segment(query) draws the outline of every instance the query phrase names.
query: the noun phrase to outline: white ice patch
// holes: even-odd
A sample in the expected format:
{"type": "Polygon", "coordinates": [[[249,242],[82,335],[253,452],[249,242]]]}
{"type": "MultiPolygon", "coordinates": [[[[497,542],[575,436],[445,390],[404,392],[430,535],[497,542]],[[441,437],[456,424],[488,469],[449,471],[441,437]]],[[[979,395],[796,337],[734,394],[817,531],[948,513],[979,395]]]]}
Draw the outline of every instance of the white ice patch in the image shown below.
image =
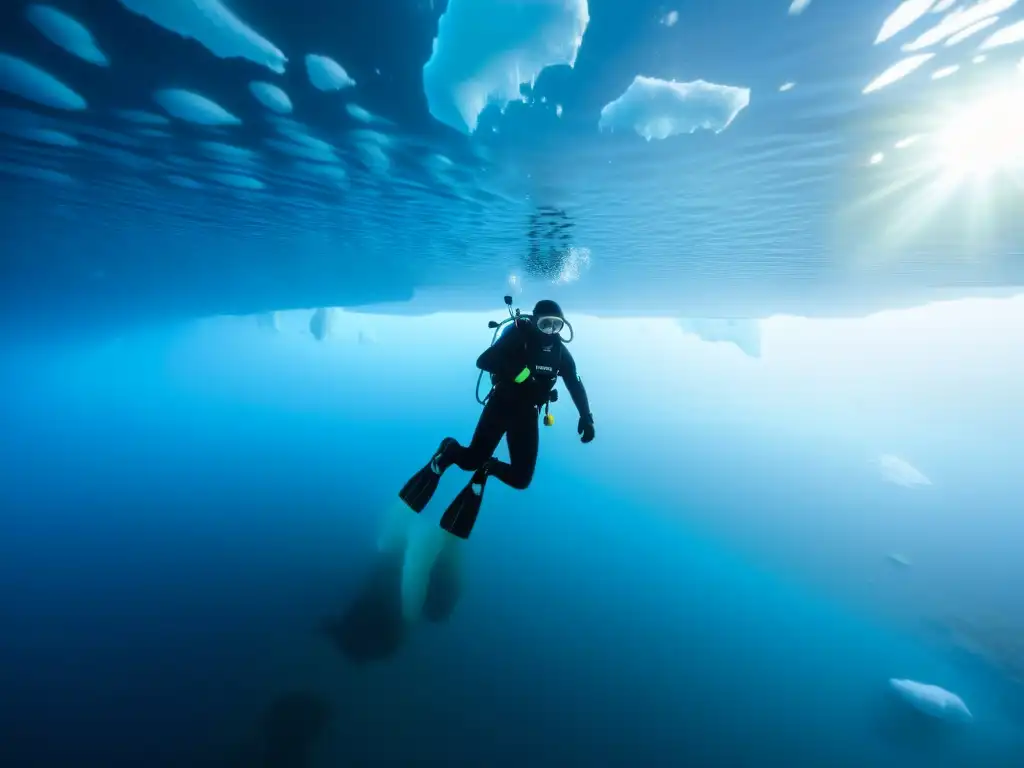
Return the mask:
{"type": "Polygon", "coordinates": [[[445,13],[441,15],[431,57],[423,67],[423,85],[430,113],[438,121],[460,132],[471,134],[477,129],[479,115],[491,104],[503,110],[513,101],[522,101],[521,85],[532,85],[546,67],[561,65],[573,67],[589,21],[587,0],[506,0],[496,3],[482,3],[475,0],[450,0],[445,13]]]}
{"type": "Polygon", "coordinates": [[[779,92],[787,92],[791,90],[795,87],[795,83],[791,82],[786,82],[779,87],[779,92]]]}
{"type": "Polygon", "coordinates": [[[193,92],[181,89],[163,89],[155,92],[153,98],[160,106],[172,116],[185,121],[201,125],[211,126],[226,125],[237,125],[241,123],[239,119],[219,105],[207,98],[193,92]]]}
{"type": "Polygon", "coordinates": [[[45,71],[19,58],[5,54],[0,54],[0,89],[25,99],[53,108],[74,111],[86,109],[87,104],[84,98],[45,71]]]}
{"type": "Polygon", "coordinates": [[[932,484],[931,480],[907,461],[897,456],[889,454],[885,454],[878,457],[876,461],[884,480],[894,484],[909,488],[913,487],[928,486],[932,484]]]}
{"type": "Polygon", "coordinates": [[[866,94],[874,92],[894,83],[902,79],[915,71],[934,56],[931,52],[907,57],[894,64],[872,81],[863,89],[862,93],[866,94]]]}
{"type": "Polygon", "coordinates": [[[677,10],[671,10],[666,15],[661,18],[659,23],[667,27],[673,27],[678,21],[679,15],[677,10]]]}
{"type": "Polygon", "coordinates": [[[879,44],[893,37],[910,26],[920,18],[928,13],[935,0],[904,0],[885,20],[875,40],[875,44],[879,44]]]}
{"type": "Polygon", "coordinates": [[[113,114],[126,121],[142,125],[168,125],[170,122],[168,118],[162,115],[140,110],[121,109],[117,110],[113,110],[113,114]]]}
{"type": "Polygon", "coordinates": [[[1017,0],[983,0],[967,8],[958,8],[947,15],[936,25],[911,42],[900,46],[902,50],[908,52],[917,51],[931,46],[975,25],[990,17],[1004,12],[1016,4],[1017,0]]]}
{"type": "Polygon", "coordinates": [[[339,63],[327,56],[316,54],[309,54],[304,58],[308,77],[312,85],[318,89],[325,92],[336,91],[355,86],[356,82],[339,63]]]}
{"type": "Polygon", "coordinates": [[[251,81],[249,85],[250,92],[265,107],[279,114],[290,114],[293,110],[293,105],[287,94],[278,86],[262,81],[251,81]]]}
{"type": "Polygon", "coordinates": [[[331,163],[337,161],[338,157],[332,146],[321,140],[299,134],[289,136],[291,141],[269,138],[264,141],[268,146],[277,151],[295,158],[320,162],[331,163]]]}
{"type": "Polygon", "coordinates": [[[761,330],[760,321],[756,319],[704,318],[686,318],[676,321],[683,332],[694,335],[706,342],[720,343],[732,343],[745,354],[754,358],[761,358],[761,330]]]}
{"type": "Polygon", "coordinates": [[[700,80],[682,83],[641,76],[637,76],[624,93],[602,109],[599,124],[600,130],[633,130],[646,140],[663,139],[680,134],[691,134],[700,128],[721,133],[749,103],[750,89],[716,84],[700,80]]]}
{"type": "Polygon", "coordinates": [[[388,123],[389,121],[374,114],[354,103],[349,103],[345,105],[347,113],[354,119],[365,124],[388,123]]]}
{"type": "Polygon", "coordinates": [[[52,42],[71,54],[97,66],[108,67],[110,62],[100,49],[88,29],[74,18],[51,6],[40,4],[31,4],[26,11],[26,19],[52,42]]]}
{"type": "Polygon", "coordinates": [[[954,46],[983,30],[997,23],[1000,16],[991,16],[976,23],[947,38],[944,45],[950,47],[954,46]]]}
{"type": "Polygon", "coordinates": [[[792,0],[788,13],[793,16],[801,14],[810,4],[811,0],[792,0]]]}
{"type": "Polygon", "coordinates": [[[982,42],[979,50],[988,50],[1011,44],[1015,44],[1024,40],[1024,19],[1006,27],[999,29],[982,42]]]}
{"type": "Polygon", "coordinates": [[[183,37],[195,39],[212,53],[221,58],[243,58],[268,68],[277,73],[284,73],[288,58],[276,47],[245,24],[218,0],[119,0],[127,9],[183,37]]]}
{"type": "Polygon", "coordinates": [[[901,698],[923,713],[936,718],[949,721],[964,722],[972,720],[973,716],[961,698],[955,694],[936,685],[926,684],[907,679],[893,679],[889,680],[890,685],[901,698]]]}

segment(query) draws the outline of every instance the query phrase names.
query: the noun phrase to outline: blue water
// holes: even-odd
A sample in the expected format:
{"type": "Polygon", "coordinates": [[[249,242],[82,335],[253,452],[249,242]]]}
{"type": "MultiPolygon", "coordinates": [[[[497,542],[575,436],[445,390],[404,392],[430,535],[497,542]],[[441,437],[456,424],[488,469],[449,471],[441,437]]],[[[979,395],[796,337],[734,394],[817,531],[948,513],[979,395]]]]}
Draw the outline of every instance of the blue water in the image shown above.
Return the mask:
{"type": "MultiPolygon", "coordinates": [[[[1000,19],[949,46],[950,34],[921,48],[936,55],[915,72],[871,94],[862,92],[922,34],[964,11],[912,1],[920,15],[890,40],[872,43],[899,3],[814,0],[798,15],[784,3],[530,2],[551,37],[590,15],[573,66],[547,66],[522,101],[482,110],[472,131],[444,101],[462,89],[424,76],[446,14],[470,0],[230,2],[255,39],[190,14],[191,2],[57,1],[89,34],[19,1],[0,8],[0,659],[0,766],[222,766],[280,768],[362,765],[1024,766],[1024,599],[1021,595],[1024,325],[1019,135],[1012,110],[973,124],[978,143],[957,145],[976,167],[950,188],[949,128],[988,92],[1016,94],[1020,43],[984,49],[983,41],[1021,19],[1016,3],[980,4],[1000,19]],[[505,292],[525,311],[546,296],[561,301],[576,332],[571,347],[593,405],[597,439],[582,446],[564,385],[529,489],[516,492],[492,480],[472,538],[457,542],[436,524],[467,475],[448,470],[432,504],[415,518],[396,493],[446,434],[468,442],[479,413],[471,390],[505,292]],[[972,712],[967,724],[927,716],[893,693],[890,678],[908,678],[955,692],[972,712]],[[193,89],[237,118],[216,127],[172,112],[158,90],[193,89]],[[639,75],[663,80],[622,124],[601,131],[599,116],[639,75]],[[307,52],[333,56],[356,85],[325,93],[314,88],[302,60],[307,52]],[[254,79],[282,88],[294,106],[285,123],[247,89],[254,79]],[[403,616],[410,584],[428,588],[445,610],[403,616]],[[667,97],[670,80],[713,84],[701,99],[667,97]],[[356,616],[363,658],[335,629],[356,616]]],[[[494,1],[468,37],[439,43],[480,80],[515,47],[522,77],[538,27],[497,26],[512,3],[494,1]]]]}

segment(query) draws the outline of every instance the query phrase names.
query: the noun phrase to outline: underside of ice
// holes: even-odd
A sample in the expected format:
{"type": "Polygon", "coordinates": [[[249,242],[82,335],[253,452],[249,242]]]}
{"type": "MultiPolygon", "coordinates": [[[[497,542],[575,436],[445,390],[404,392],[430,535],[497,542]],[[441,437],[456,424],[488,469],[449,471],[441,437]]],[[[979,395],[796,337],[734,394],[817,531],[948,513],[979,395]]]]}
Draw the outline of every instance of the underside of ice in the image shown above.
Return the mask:
{"type": "Polygon", "coordinates": [[[724,342],[733,344],[750,357],[759,358],[761,354],[761,329],[759,320],[751,319],[686,318],[677,321],[680,328],[686,333],[692,334],[708,342],[724,342]]]}
{"type": "Polygon", "coordinates": [[[491,104],[503,110],[512,101],[522,100],[521,87],[526,84],[532,85],[545,68],[560,65],[574,66],[589,20],[587,0],[507,0],[497,3],[481,3],[474,0],[450,0],[445,13],[441,15],[431,57],[423,67],[423,85],[430,113],[438,121],[468,135],[476,130],[480,114],[491,104]]]}
{"type": "Polygon", "coordinates": [[[663,139],[680,134],[690,134],[701,128],[721,133],[750,102],[750,89],[716,84],[700,80],[680,83],[642,76],[637,76],[623,94],[602,109],[599,124],[601,130],[633,130],[646,140],[663,139]]]}
{"type": "Polygon", "coordinates": [[[24,60],[7,54],[0,54],[0,89],[36,103],[53,108],[74,111],[86,109],[87,105],[85,99],[48,73],[24,60]]]}
{"type": "Polygon", "coordinates": [[[280,88],[270,83],[259,81],[254,81],[249,84],[250,91],[256,99],[267,108],[279,114],[287,114],[292,112],[293,106],[289,96],[280,88]]]}
{"type": "Polygon", "coordinates": [[[240,124],[240,120],[222,107],[211,100],[193,92],[180,89],[165,89],[154,92],[154,100],[172,116],[185,121],[197,124],[211,126],[240,124]]]}
{"type": "Polygon", "coordinates": [[[194,39],[220,58],[243,58],[283,74],[288,58],[275,46],[246,25],[218,0],[119,0],[127,9],[183,37],[194,39]]]}
{"type": "Polygon", "coordinates": [[[71,54],[76,56],[87,62],[104,67],[109,66],[109,61],[100,49],[89,30],[74,18],[51,6],[39,4],[31,4],[26,11],[26,17],[45,37],[71,54]]]}
{"type": "Polygon", "coordinates": [[[972,720],[973,716],[961,698],[955,694],[936,685],[926,684],[907,679],[893,679],[889,681],[890,685],[901,698],[926,715],[944,720],[963,722],[972,720]]]}
{"type": "Polygon", "coordinates": [[[326,92],[340,90],[357,85],[355,80],[349,76],[345,69],[337,62],[329,57],[318,54],[308,54],[305,58],[307,74],[312,85],[318,89],[326,92]]]}

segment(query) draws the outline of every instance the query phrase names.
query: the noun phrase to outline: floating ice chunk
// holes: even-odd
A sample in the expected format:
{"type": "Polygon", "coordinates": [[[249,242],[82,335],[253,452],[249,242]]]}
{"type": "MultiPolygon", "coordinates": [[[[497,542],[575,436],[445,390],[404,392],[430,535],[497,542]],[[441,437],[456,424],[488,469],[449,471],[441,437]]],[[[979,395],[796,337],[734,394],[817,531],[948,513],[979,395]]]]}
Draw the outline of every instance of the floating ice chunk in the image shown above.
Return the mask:
{"type": "Polygon", "coordinates": [[[283,74],[288,58],[277,48],[246,25],[218,0],[119,0],[127,9],[183,37],[195,39],[212,53],[221,58],[243,58],[283,74]]]}
{"type": "Polygon", "coordinates": [[[888,560],[895,565],[905,568],[910,567],[911,563],[910,559],[899,553],[894,552],[887,555],[888,560]]]}
{"type": "Polygon", "coordinates": [[[901,49],[907,52],[917,51],[935,44],[992,16],[1002,13],[1016,4],[1017,0],[982,0],[972,6],[955,10],[947,15],[935,26],[928,30],[911,42],[903,45],[901,49]]]}
{"type": "Polygon", "coordinates": [[[307,54],[305,61],[307,74],[312,85],[318,89],[326,92],[340,90],[357,85],[356,83],[339,63],[329,57],[318,54],[307,54]]]}
{"type": "Polygon", "coordinates": [[[287,114],[293,112],[293,105],[287,94],[278,86],[262,81],[253,81],[249,83],[249,90],[257,100],[267,108],[279,114],[287,114]]]}
{"type": "Polygon", "coordinates": [[[893,65],[872,81],[863,89],[862,93],[867,94],[881,89],[904,78],[916,70],[935,55],[931,53],[926,53],[907,57],[893,65]]]}
{"type": "Polygon", "coordinates": [[[72,54],[90,63],[103,67],[109,66],[109,61],[98,46],[89,30],[74,18],[51,6],[40,4],[31,4],[26,11],[26,19],[52,42],[72,54]]]}
{"type": "Polygon", "coordinates": [[[198,145],[201,152],[211,158],[231,162],[246,162],[250,161],[254,158],[255,154],[252,150],[220,142],[212,141],[200,141],[198,145]]]}
{"type": "Polygon", "coordinates": [[[676,321],[684,333],[692,334],[707,342],[717,342],[732,343],[746,355],[753,358],[761,358],[761,330],[760,321],[756,319],[702,318],[687,318],[676,321]]]}
{"type": "Polygon", "coordinates": [[[390,137],[377,131],[362,129],[358,129],[350,132],[349,134],[354,141],[360,142],[364,142],[376,145],[382,147],[390,146],[392,142],[390,137]]]}
{"type": "Polygon", "coordinates": [[[779,92],[786,92],[791,90],[795,87],[795,83],[791,82],[787,82],[779,87],[779,92]]]}
{"type": "Polygon", "coordinates": [[[138,124],[145,125],[168,125],[170,121],[165,116],[141,110],[119,109],[112,111],[115,115],[124,120],[138,124]]]}
{"type": "Polygon", "coordinates": [[[938,0],[931,10],[932,13],[944,13],[954,6],[958,0],[938,0]]]}
{"type": "Polygon", "coordinates": [[[871,155],[868,161],[870,165],[876,165],[881,163],[884,161],[885,157],[884,153],[880,152],[876,152],[871,155]]]}
{"type": "Polygon", "coordinates": [[[379,144],[368,142],[357,142],[356,148],[363,163],[368,169],[378,174],[383,175],[387,174],[390,168],[390,160],[379,144]]]}
{"type": "Polygon", "coordinates": [[[679,15],[677,10],[672,10],[660,19],[659,23],[667,27],[673,27],[678,21],[679,15]]]}
{"type": "Polygon", "coordinates": [[[563,112],[563,108],[562,105],[556,105],[556,110],[555,108],[556,116],[560,118],[563,112]]]}
{"type": "Polygon", "coordinates": [[[904,149],[911,146],[921,139],[921,135],[911,135],[897,141],[894,145],[894,149],[904,149]]]}
{"type": "Polygon", "coordinates": [[[974,35],[998,22],[1000,16],[991,16],[976,23],[947,38],[944,44],[946,46],[954,46],[974,35]]]}
{"type": "Polygon", "coordinates": [[[931,480],[905,460],[895,455],[885,454],[878,457],[877,462],[883,477],[887,481],[905,487],[927,486],[932,484],[931,480]]]}
{"type": "Polygon", "coordinates": [[[981,45],[979,50],[989,50],[1006,45],[1013,44],[1024,41],[1024,20],[1002,28],[998,30],[985,39],[981,45]]]}
{"type": "Polygon", "coordinates": [[[959,65],[949,65],[933,72],[931,76],[933,80],[943,79],[956,73],[960,69],[959,65]]]}
{"type": "Polygon", "coordinates": [[[811,0],[792,0],[788,13],[793,16],[801,14],[810,4],[811,0]]]}
{"type": "Polygon", "coordinates": [[[210,178],[224,185],[238,189],[251,190],[261,190],[265,188],[264,182],[247,175],[227,172],[217,172],[208,174],[210,178]]]}
{"type": "Polygon", "coordinates": [[[481,3],[474,0],[450,0],[445,11],[438,20],[438,31],[430,58],[423,68],[423,85],[430,113],[438,121],[468,135],[476,130],[479,116],[487,106],[494,105],[503,110],[513,101],[522,101],[521,85],[534,83],[544,68],[559,65],[573,66],[589,20],[587,0],[508,0],[498,3],[481,3]]]}
{"type": "Polygon", "coordinates": [[[166,177],[171,184],[187,189],[200,189],[204,186],[199,182],[191,178],[175,174],[171,174],[166,177]]]}
{"type": "Polygon", "coordinates": [[[889,680],[890,685],[901,698],[923,713],[936,718],[949,721],[964,722],[972,720],[973,716],[961,698],[955,694],[936,685],[926,684],[907,679],[898,679],[894,678],[889,680]]]}
{"type": "MultiPolygon", "coordinates": [[[[329,163],[337,161],[338,157],[333,148],[325,142],[320,142],[321,146],[310,146],[307,142],[299,143],[295,141],[287,141],[279,139],[269,138],[264,141],[268,146],[277,151],[301,159],[329,163]]],[[[309,137],[304,137],[313,141],[320,141],[309,137]]]]}
{"type": "Polygon", "coordinates": [[[160,106],[172,116],[185,121],[206,126],[229,125],[239,125],[241,121],[222,107],[211,100],[194,92],[181,89],[163,89],[155,92],[153,98],[160,106]]]}
{"type": "Polygon", "coordinates": [[[680,83],[641,76],[637,76],[624,93],[602,109],[599,124],[601,130],[631,129],[647,140],[663,139],[680,134],[691,134],[700,128],[720,133],[728,127],[740,111],[749,104],[750,89],[711,83],[702,80],[680,83]]]}
{"type": "Polygon", "coordinates": [[[336,317],[337,313],[334,308],[318,308],[313,313],[310,319],[309,326],[311,335],[318,341],[322,341],[330,336],[336,324],[336,317]]]}
{"type": "Polygon", "coordinates": [[[368,124],[388,124],[388,120],[372,113],[365,109],[353,103],[349,103],[345,105],[346,110],[351,117],[356,120],[368,124]]]}
{"type": "Polygon", "coordinates": [[[910,26],[927,13],[936,0],[904,0],[885,20],[875,40],[876,45],[886,41],[910,26]]]}
{"type": "Polygon", "coordinates": [[[0,54],[0,89],[45,106],[71,111],[84,110],[87,106],[85,99],[45,71],[21,59],[5,54],[0,54]]]}

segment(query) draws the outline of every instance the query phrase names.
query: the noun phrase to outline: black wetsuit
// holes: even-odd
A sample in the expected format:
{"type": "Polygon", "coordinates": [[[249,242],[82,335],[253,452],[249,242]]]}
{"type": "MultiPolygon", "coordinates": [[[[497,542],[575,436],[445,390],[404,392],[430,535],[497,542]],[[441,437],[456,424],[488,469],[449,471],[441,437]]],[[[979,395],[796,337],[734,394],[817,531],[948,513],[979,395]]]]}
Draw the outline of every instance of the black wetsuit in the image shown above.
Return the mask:
{"type": "Polygon", "coordinates": [[[574,359],[559,337],[540,333],[524,319],[518,325],[510,327],[495,344],[482,353],[477,360],[477,368],[491,374],[493,389],[485,405],[469,446],[454,445],[449,449],[451,458],[462,470],[475,471],[492,457],[503,436],[507,437],[510,463],[492,459],[487,473],[516,489],[527,489],[532,479],[538,454],[539,438],[539,415],[560,375],[581,417],[589,417],[590,411],[587,395],[577,371],[574,359]],[[531,377],[520,384],[513,381],[525,366],[530,369],[531,377]]]}

